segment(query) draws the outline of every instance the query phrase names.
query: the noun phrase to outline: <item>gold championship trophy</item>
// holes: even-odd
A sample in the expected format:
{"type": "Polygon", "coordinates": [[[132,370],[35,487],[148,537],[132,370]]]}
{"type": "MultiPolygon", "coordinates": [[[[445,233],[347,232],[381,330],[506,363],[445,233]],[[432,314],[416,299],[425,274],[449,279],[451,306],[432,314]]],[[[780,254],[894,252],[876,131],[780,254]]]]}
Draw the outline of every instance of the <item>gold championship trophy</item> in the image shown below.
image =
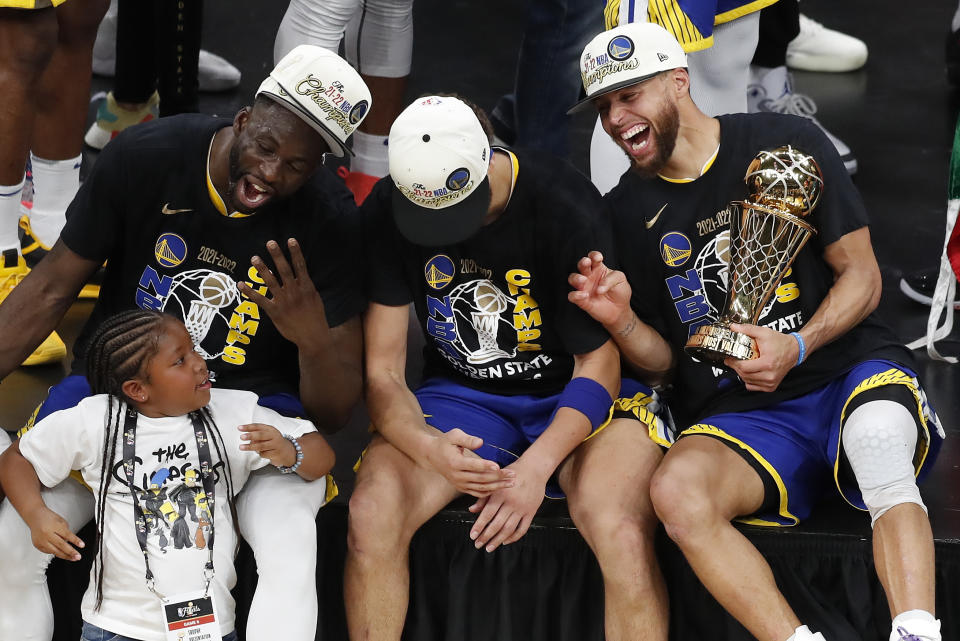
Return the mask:
{"type": "Polygon", "coordinates": [[[755,325],[765,305],[801,249],[816,230],[804,219],[817,204],[823,188],[822,173],[813,157],[788,145],[769,151],[761,151],[749,165],[745,178],[749,193],[745,200],[731,202],[728,209],[730,216],[728,284],[728,296],[724,312],[716,323],[699,327],[686,343],[685,351],[695,358],[720,362],[728,356],[740,359],[753,359],[759,357],[756,341],[748,335],[733,331],[729,327],[731,323],[755,325]]]}

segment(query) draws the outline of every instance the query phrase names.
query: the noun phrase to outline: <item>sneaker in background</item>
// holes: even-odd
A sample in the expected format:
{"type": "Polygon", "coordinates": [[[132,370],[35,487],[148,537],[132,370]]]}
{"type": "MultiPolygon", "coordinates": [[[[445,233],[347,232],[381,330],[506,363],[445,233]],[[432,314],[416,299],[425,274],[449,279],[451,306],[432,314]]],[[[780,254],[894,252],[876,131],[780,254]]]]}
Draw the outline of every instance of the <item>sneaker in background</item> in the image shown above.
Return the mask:
{"type": "Polygon", "coordinates": [[[895,628],[891,632],[890,641],[942,641],[941,630],[941,622],[938,620],[928,621],[920,619],[902,621],[903,625],[899,625],[895,624],[895,628]]]}
{"type": "MultiPolygon", "coordinates": [[[[25,262],[14,248],[3,252],[0,258],[0,303],[2,303],[13,290],[26,276],[30,271],[25,262]]],[[[21,365],[27,366],[40,365],[60,361],[66,356],[66,347],[56,332],[52,332],[21,365]]]]}
{"type": "Polygon", "coordinates": [[[823,130],[836,149],[849,174],[855,174],[858,168],[858,161],[849,147],[825,128],[814,116],[817,110],[816,104],[809,96],[793,92],[792,80],[785,66],[771,68],[751,67],[751,79],[747,92],[749,113],[764,112],[771,112],[795,115],[809,119],[823,130]]]}
{"type": "Polygon", "coordinates": [[[854,37],[825,27],[822,24],[800,14],[800,34],[788,44],[786,55],[786,65],[793,69],[817,72],[847,72],[857,70],[865,64],[868,56],[868,48],[864,42],[854,37]]]}
{"type": "MultiPolygon", "coordinates": [[[[910,299],[927,306],[931,305],[939,275],[939,267],[914,272],[909,274],[905,274],[899,281],[899,286],[902,293],[910,299]]],[[[953,304],[955,310],[960,310],[960,301],[955,300],[953,304]]]]}
{"type": "Polygon", "coordinates": [[[123,130],[134,125],[152,120],[159,116],[159,94],[155,91],[151,96],[148,102],[134,110],[125,109],[119,106],[111,90],[99,106],[96,120],[84,137],[84,142],[90,147],[100,150],[123,130]]]}
{"type": "Polygon", "coordinates": [[[25,215],[20,216],[18,233],[20,238],[21,254],[25,262],[30,269],[36,266],[39,261],[46,256],[50,249],[45,245],[34,235],[30,226],[29,216],[25,215]]]}

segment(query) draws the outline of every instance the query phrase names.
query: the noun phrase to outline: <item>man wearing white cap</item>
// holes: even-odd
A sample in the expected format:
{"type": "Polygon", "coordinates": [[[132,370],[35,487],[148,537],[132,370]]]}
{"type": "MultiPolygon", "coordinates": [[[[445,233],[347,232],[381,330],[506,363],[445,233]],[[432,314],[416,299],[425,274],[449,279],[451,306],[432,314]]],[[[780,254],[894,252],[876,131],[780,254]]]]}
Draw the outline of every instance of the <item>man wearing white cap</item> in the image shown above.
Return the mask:
{"type": "Polygon", "coordinates": [[[758,525],[791,526],[807,517],[824,489],[833,484],[850,504],[869,512],[873,526],[875,562],[893,617],[890,641],[940,641],[940,624],[934,617],[934,547],[929,523],[915,476],[930,469],[944,435],[917,379],[911,356],[889,329],[872,314],[880,296],[880,275],[870,242],[866,211],[834,146],[814,123],[799,117],[767,113],[708,117],[691,102],[684,52],[673,36],[657,25],[635,23],[598,35],[584,50],[580,64],[587,100],[598,109],[604,129],[628,156],[631,166],[607,197],[622,272],[609,270],[600,251],[583,258],[569,281],[578,289],[570,298],[610,330],[624,356],[634,367],[672,378],[672,408],[683,431],[652,478],[651,495],[656,512],[702,582],[718,601],[759,641],[824,639],[803,625],[779,591],[769,566],[749,541],[730,524],[731,518],[758,525]],[[818,203],[806,219],[815,229],[761,311],[757,325],[733,323],[729,328],[755,340],[755,352],[713,364],[683,351],[689,337],[718,320],[727,299],[727,282],[743,283],[730,266],[732,202],[752,198],[743,175],[760,152],[769,157],[769,177],[819,167],[823,184],[818,203]]]}
{"type": "MultiPolygon", "coordinates": [[[[133,307],[162,310],[183,319],[218,385],[257,392],[261,404],[286,414],[312,417],[322,430],[341,428],[360,393],[361,330],[358,315],[366,303],[354,283],[353,262],[360,251],[358,216],[350,194],[336,177],[321,167],[323,153],[345,154],[346,140],[370,108],[370,93],[356,72],[342,59],[322,48],[305,45],[287,54],[260,87],[254,105],[240,110],[232,121],[194,114],[166,118],[126,130],[105,149],[68,211],[68,222],[51,252],[0,307],[0,322],[6,330],[0,342],[0,376],[6,375],[54,328],[89,275],[107,261],[101,295],[76,345],[72,374],[53,388],[29,424],[56,410],[72,406],[91,393],[83,375],[85,341],[105,317],[133,307]]],[[[308,483],[271,469],[252,479],[237,499],[242,531],[255,553],[260,576],[247,628],[248,640],[313,640],[317,624],[315,514],[336,489],[328,479],[308,483]]],[[[51,557],[32,548],[28,528],[7,501],[0,508],[0,602],[0,639],[15,639],[30,629],[33,639],[50,639],[53,619],[43,575],[51,557]]],[[[44,490],[45,500],[76,531],[93,517],[93,497],[75,481],[44,490]]]]}
{"type": "Polygon", "coordinates": [[[376,432],[360,466],[351,503],[344,593],[351,639],[400,639],[408,601],[408,546],[415,531],[449,502],[464,492],[478,498],[471,511],[478,515],[470,535],[476,547],[490,552],[523,537],[544,497],[566,494],[573,520],[595,552],[605,577],[607,640],[666,639],[666,594],[652,549],[656,524],[648,496],[648,479],[668,434],[651,391],[633,382],[620,383],[618,355],[606,331],[568,301],[567,275],[586,248],[604,242],[598,232],[600,197],[589,181],[567,164],[548,155],[490,147],[487,117],[453,96],[431,96],[416,100],[396,118],[389,135],[390,174],[377,184],[362,207],[368,249],[370,305],[364,321],[368,408],[376,432]],[[404,379],[409,304],[413,303],[427,342],[422,385],[412,393],[404,379]]]}

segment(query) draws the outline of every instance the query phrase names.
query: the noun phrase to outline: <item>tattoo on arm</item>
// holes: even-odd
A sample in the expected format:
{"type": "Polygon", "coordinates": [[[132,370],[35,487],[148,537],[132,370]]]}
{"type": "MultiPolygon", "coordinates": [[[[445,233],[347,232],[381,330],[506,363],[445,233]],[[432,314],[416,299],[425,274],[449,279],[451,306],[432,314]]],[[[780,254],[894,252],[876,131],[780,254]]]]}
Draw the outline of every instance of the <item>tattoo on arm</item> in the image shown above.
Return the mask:
{"type": "Polygon", "coordinates": [[[635,313],[625,326],[621,329],[616,332],[621,337],[626,337],[636,328],[638,319],[635,313]]]}

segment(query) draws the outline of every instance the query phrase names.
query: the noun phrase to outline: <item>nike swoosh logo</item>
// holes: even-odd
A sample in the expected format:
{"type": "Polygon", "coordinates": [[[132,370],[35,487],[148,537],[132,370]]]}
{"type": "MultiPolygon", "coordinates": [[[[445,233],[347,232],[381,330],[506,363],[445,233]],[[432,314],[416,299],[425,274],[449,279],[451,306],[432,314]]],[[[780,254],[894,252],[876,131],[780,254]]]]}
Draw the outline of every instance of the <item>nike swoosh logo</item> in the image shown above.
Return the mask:
{"type": "Polygon", "coordinates": [[[194,211],[191,209],[169,209],[169,202],[163,205],[161,212],[164,214],[168,215],[180,213],[194,211]]]}
{"type": "Polygon", "coordinates": [[[658,219],[661,214],[666,208],[668,205],[668,203],[665,203],[653,218],[645,222],[646,228],[651,229],[658,219]]]}

